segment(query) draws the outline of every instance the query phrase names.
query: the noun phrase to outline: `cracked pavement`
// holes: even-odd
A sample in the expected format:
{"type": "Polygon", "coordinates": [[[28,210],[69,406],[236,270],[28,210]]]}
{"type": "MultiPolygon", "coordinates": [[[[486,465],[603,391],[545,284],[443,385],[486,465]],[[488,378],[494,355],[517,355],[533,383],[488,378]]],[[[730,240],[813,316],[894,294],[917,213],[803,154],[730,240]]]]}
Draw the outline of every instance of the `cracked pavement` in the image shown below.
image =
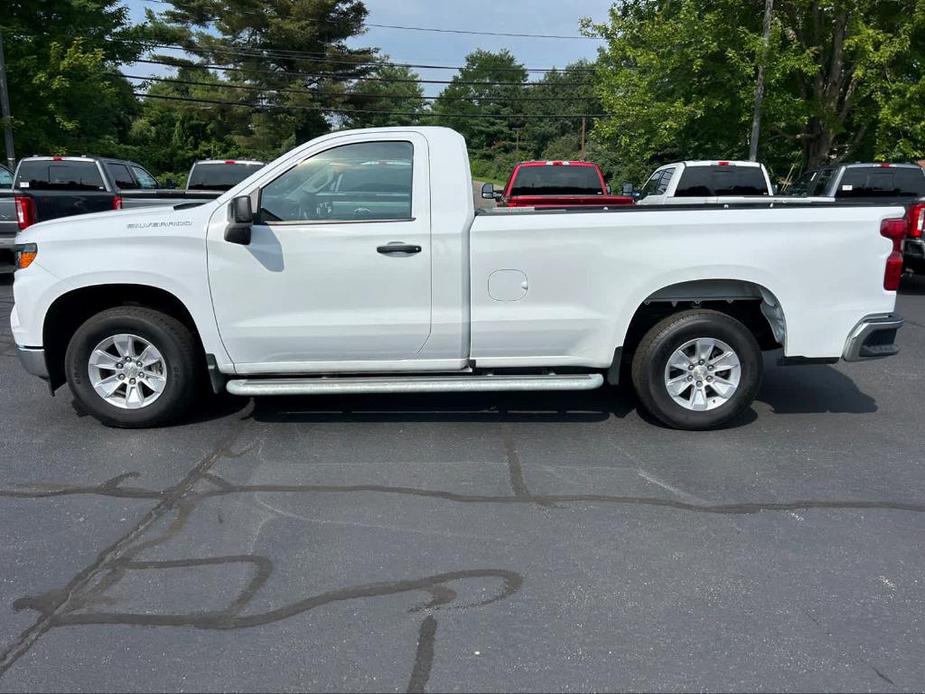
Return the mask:
{"type": "Polygon", "coordinates": [[[190,423],[149,432],[109,430],[76,411],[66,387],[53,398],[17,364],[6,318],[11,304],[10,279],[0,277],[0,525],[0,691],[546,691],[631,690],[920,691],[924,688],[925,480],[919,389],[925,382],[925,280],[908,280],[897,310],[907,318],[898,358],[864,364],[776,368],[772,354],[759,400],[743,419],[724,432],[688,433],[657,428],[640,416],[628,389],[556,394],[217,399],[203,405],[190,423]]]}

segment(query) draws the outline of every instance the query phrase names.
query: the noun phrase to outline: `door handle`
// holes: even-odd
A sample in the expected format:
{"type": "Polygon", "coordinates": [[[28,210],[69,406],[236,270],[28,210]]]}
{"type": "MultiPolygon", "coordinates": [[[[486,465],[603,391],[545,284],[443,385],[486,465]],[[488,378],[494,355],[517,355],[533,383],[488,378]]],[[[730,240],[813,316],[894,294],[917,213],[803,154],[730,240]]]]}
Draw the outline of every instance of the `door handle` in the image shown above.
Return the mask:
{"type": "Polygon", "coordinates": [[[401,242],[391,242],[389,244],[377,247],[377,252],[381,254],[402,254],[409,255],[416,254],[422,251],[422,249],[420,245],[405,244],[401,242]]]}

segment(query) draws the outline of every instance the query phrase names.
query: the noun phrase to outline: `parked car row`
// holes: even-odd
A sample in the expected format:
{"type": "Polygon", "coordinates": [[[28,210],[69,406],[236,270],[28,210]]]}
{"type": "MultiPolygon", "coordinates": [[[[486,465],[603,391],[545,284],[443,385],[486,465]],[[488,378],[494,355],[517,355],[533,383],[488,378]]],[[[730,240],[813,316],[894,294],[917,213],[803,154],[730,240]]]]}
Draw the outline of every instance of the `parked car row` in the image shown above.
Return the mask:
{"type": "Polygon", "coordinates": [[[901,248],[906,269],[925,273],[925,169],[915,164],[869,163],[851,163],[809,171],[782,193],[777,191],[765,166],[752,161],[699,160],[676,162],[657,167],[638,193],[631,184],[623,184],[623,196],[613,196],[599,167],[591,162],[577,161],[531,161],[518,164],[502,189],[497,189],[489,182],[482,187],[482,198],[494,199],[501,207],[528,207],[541,208],[592,207],[606,208],[634,204],[642,206],[671,205],[719,205],[744,204],[773,206],[812,203],[838,203],[873,201],[902,205],[906,210],[907,233],[901,248]]]}
{"type": "Polygon", "coordinates": [[[261,161],[209,160],[197,162],[192,166],[185,191],[162,186],[155,177],[142,166],[132,161],[86,156],[35,156],[22,159],[13,173],[4,166],[0,171],[0,272],[12,270],[12,248],[17,233],[35,223],[77,215],[123,209],[183,204],[199,204],[215,198],[265,165],[261,161]]]}

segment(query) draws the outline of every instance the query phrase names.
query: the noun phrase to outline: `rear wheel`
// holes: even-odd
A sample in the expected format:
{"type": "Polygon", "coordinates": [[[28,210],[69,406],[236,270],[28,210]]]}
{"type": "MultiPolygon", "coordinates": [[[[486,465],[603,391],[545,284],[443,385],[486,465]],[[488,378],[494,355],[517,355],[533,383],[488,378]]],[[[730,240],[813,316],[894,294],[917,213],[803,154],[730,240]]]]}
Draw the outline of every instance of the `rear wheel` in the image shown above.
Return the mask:
{"type": "Polygon", "coordinates": [[[70,340],[65,357],[65,369],[70,390],[86,410],[105,425],[130,428],[158,426],[182,415],[194,400],[199,369],[194,340],[189,330],[179,320],[158,311],[137,307],[118,307],[98,313],[81,325],[70,340]]]}
{"type": "Polygon", "coordinates": [[[673,315],[656,324],[643,338],[635,354],[632,365],[632,381],[643,408],[664,423],[675,428],[695,430],[715,428],[723,425],[743,412],[753,401],[760,385],[762,366],[760,347],[752,334],[742,323],[727,315],[715,311],[693,310],[673,315]]]}

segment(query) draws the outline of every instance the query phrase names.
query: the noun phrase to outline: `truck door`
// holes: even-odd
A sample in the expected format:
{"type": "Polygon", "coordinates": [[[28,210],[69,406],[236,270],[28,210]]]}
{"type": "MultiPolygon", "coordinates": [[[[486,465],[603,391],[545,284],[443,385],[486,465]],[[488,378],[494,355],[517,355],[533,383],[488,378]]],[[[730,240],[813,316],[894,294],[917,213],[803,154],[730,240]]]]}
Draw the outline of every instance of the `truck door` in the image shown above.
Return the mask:
{"type": "Polygon", "coordinates": [[[431,329],[431,227],[427,141],[421,135],[396,133],[371,141],[368,134],[339,138],[261,186],[250,245],[229,243],[209,229],[209,272],[215,312],[222,340],[239,373],[295,372],[325,370],[348,370],[357,363],[414,359],[427,340],[431,329]]]}

